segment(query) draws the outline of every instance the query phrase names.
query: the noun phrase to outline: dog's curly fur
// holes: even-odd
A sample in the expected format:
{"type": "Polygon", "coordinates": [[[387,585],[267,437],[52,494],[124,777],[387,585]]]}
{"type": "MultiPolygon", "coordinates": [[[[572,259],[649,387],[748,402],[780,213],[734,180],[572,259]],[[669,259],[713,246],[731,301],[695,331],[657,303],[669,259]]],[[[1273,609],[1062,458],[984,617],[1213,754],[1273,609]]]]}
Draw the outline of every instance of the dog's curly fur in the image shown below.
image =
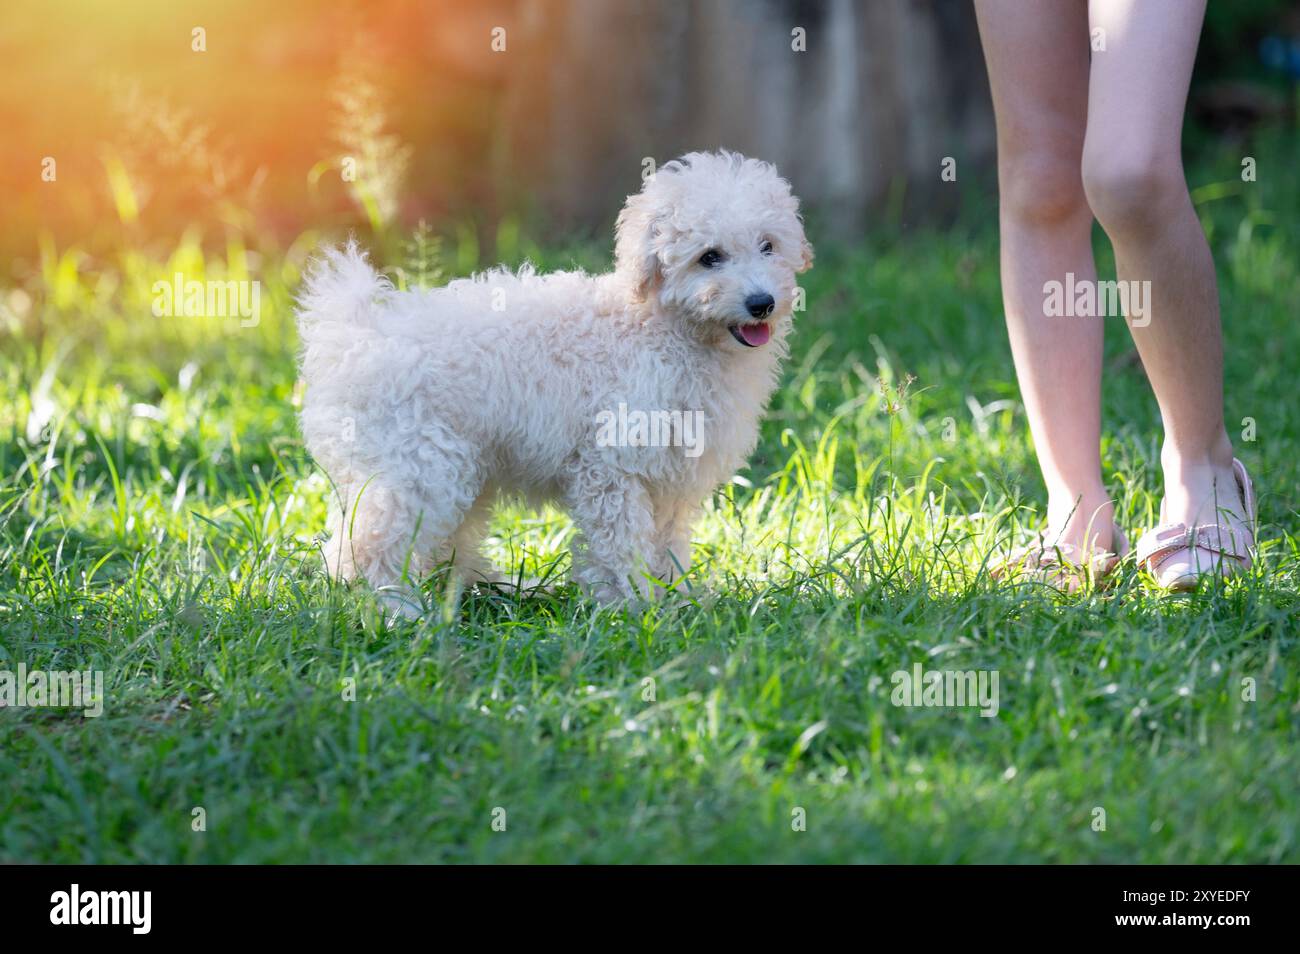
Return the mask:
{"type": "Polygon", "coordinates": [[[585,590],[604,602],[654,593],[653,579],[668,581],[689,567],[691,529],[705,500],[750,454],[786,348],[798,273],[812,265],[796,199],[771,165],[725,152],[693,153],[661,167],[618,215],[614,271],[603,275],[495,270],[430,291],[398,292],[353,245],[327,251],[310,269],[298,304],[305,394],[301,423],[307,447],[336,486],[326,553],[330,572],[390,589],[448,560],[470,581],[499,579],[477,547],[497,494],[521,494],[530,502],[556,501],[577,523],[573,576],[585,590]],[[683,446],[601,446],[595,421],[623,404],[630,409],[699,412],[703,420],[702,450],[692,457],[683,446]],[[767,293],[774,299],[767,344],[748,347],[731,328],[755,323],[745,299],[767,293]]]}

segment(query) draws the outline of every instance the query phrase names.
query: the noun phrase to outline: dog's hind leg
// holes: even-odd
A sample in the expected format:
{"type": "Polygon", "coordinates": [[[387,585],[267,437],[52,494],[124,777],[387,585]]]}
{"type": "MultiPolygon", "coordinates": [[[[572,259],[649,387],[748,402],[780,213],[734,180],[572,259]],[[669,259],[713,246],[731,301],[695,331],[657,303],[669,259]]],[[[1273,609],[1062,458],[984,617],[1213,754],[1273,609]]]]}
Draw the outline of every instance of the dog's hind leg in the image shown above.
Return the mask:
{"type": "Polygon", "coordinates": [[[566,493],[566,505],[579,530],[573,551],[574,579],[598,601],[607,604],[652,594],[647,574],[655,569],[651,564],[655,525],[649,496],[639,479],[622,474],[582,472],[575,476],[566,493]]]}
{"type": "Polygon", "coordinates": [[[333,534],[325,546],[327,564],[332,574],[342,579],[362,578],[377,590],[388,606],[407,617],[418,617],[423,609],[417,582],[441,561],[451,556],[451,540],[472,504],[473,494],[449,491],[445,488],[464,486],[451,481],[442,484],[444,492],[436,495],[409,487],[394,487],[380,478],[350,485],[358,487],[352,499],[342,498],[332,520],[333,534]]]}
{"type": "Polygon", "coordinates": [[[678,579],[686,574],[691,565],[691,536],[694,524],[699,520],[701,508],[698,503],[680,498],[667,498],[654,501],[655,526],[654,559],[658,579],[668,582],[678,579]]]}
{"type": "Polygon", "coordinates": [[[553,591],[553,585],[545,584],[537,579],[522,577],[522,570],[517,573],[495,566],[481,549],[493,507],[498,497],[496,488],[488,488],[482,492],[451,539],[452,565],[463,581],[469,585],[480,583],[512,588],[522,591],[553,591]]]}
{"type": "Polygon", "coordinates": [[[509,577],[495,567],[482,551],[481,547],[496,496],[494,487],[483,490],[466,513],[460,525],[453,533],[441,556],[443,560],[450,560],[454,569],[467,584],[509,582],[509,577]]]}

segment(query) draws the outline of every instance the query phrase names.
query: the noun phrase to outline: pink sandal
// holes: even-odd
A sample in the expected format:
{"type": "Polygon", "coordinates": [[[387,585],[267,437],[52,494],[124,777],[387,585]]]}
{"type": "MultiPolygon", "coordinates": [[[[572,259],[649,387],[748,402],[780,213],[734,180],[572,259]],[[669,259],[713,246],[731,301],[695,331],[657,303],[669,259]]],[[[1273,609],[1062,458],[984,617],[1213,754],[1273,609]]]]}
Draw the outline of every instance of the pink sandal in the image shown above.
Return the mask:
{"type": "Polygon", "coordinates": [[[1076,591],[1090,579],[1096,581],[1108,576],[1129,552],[1129,542],[1119,526],[1113,526],[1112,551],[1096,549],[1089,551],[1086,562],[1080,559],[1075,546],[1068,544],[1050,544],[1042,537],[1033,545],[1014,549],[990,568],[990,576],[996,580],[1016,578],[1034,580],[1052,585],[1071,593],[1076,591]]]}
{"type": "Polygon", "coordinates": [[[1138,541],[1136,551],[1139,565],[1144,566],[1162,588],[1172,591],[1187,591],[1195,589],[1202,577],[1214,572],[1226,577],[1249,569],[1253,563],[1256,526],[1256,501],[1251,480],[1243,464],[1234,457],[1233,470],[1244,507],[1245,530],[1220,523],[1189,526],[1183,523],[1158,525],[1145,533],[1138,541]]]}

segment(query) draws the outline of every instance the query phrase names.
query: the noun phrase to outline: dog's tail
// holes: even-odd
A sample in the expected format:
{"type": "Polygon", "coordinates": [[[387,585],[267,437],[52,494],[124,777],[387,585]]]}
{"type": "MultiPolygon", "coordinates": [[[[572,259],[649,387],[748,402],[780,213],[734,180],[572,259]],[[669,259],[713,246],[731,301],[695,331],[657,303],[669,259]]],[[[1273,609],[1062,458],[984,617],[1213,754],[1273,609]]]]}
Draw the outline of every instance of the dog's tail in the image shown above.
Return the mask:
{"type": "Polygon", "coordinates": [[[301,340],[308,347],[317,340],[347,333],[347,329],[370,325],[379,311],[375,306],[378,301],[393,293],[392,283],[372,267],[365,252],[358,247],[355,240],[350,239],[342,248],[328,247],[309,263],[297,301],[297,322],[301,340]]]}

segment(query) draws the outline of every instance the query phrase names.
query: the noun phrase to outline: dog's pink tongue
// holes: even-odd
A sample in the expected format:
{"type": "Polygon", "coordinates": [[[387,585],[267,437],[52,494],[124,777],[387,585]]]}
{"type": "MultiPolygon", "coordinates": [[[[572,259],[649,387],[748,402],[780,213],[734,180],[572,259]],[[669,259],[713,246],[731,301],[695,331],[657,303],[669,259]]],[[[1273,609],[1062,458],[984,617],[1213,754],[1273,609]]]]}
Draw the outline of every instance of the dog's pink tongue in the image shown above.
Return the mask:
{"type": "Polygon", "coordinates": [[[758,347],[767,343],[770,338],[770,326],[764,322],[757,323],[740,325],[739,331],[746,343],[753,347],[758,347]]]}

